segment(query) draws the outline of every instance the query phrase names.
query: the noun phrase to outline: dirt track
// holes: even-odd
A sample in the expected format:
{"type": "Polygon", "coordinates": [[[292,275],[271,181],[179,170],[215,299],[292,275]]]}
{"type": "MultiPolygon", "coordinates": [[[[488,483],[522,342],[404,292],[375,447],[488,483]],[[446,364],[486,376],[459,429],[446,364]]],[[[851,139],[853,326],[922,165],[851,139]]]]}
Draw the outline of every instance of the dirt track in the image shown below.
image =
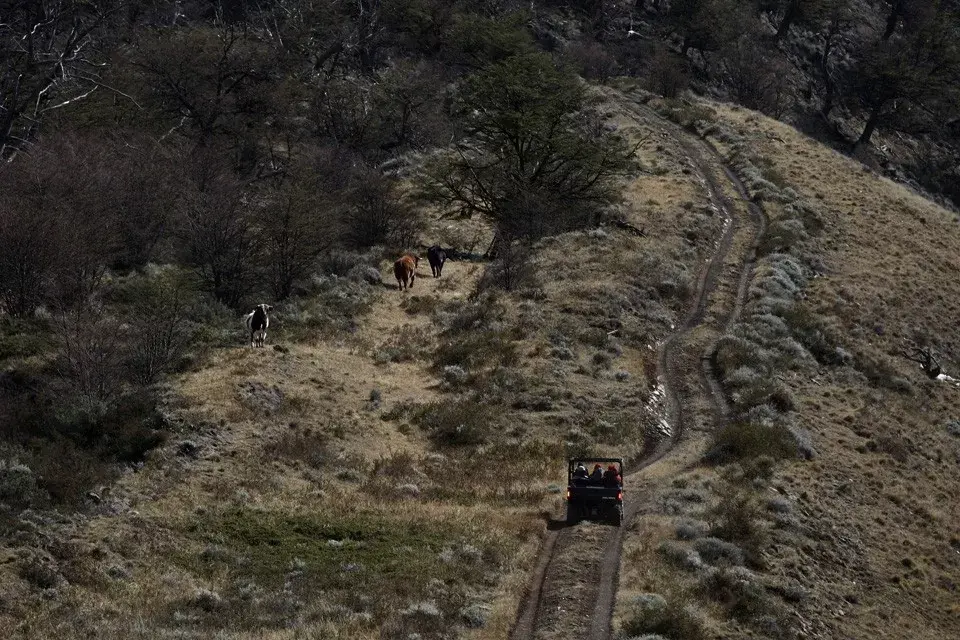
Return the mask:
{"type": "Polygon", "coordinates": [[[688,313],[682,324],[658,346],[658,378],[665,391],[664,403],[672,433],[655,451],[627,466],[624,527],[586,523],[568,529],[559,520],[551,522],[528,593],[510,637],[514,640],[610,637],[624,531],[634,517],[646,509],[640,488],[645,470],[669,453],[685,434],[698,425],[706,429],[727,415],[727,405],[710,362],[715,340],[736,321],[742,309],[753,269],[757,243],[767,224],[763,211],[749,200],[744,187],[709,144],[621,94],[610,90],[607,95],[636,120],[676,143],[691,162],[706,191],[710,202],[724,217],[723,233],[717,240],[715,250],[698,274],[697,287],[688,313]]]}

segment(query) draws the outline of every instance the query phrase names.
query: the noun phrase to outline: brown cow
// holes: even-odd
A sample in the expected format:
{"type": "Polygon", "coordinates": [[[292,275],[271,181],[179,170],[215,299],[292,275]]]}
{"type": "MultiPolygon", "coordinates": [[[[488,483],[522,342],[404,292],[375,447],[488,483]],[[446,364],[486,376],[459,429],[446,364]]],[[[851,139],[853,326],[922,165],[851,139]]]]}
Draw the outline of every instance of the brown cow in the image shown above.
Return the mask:
{"type": "Polygon", "coordinates": [[[406,287],[412,288],[416,275],[416,271],[419,261],[419,257],[414,254],[406,254],[394,263],[394,273],[398,283],[398,287],[401,291],[406,287]]]}

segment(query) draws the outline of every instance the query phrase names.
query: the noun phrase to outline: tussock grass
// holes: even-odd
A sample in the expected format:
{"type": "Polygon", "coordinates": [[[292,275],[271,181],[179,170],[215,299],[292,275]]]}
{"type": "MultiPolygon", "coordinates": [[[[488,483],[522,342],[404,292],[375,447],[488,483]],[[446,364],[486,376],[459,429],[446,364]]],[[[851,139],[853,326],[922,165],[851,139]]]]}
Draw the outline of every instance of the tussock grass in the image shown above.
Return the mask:
{"type": "Polygon", "coordinates": [[[265,447],[265,453],[272,458],[282,458],[301,461],[311,467],[319,469],[323,468],[336,458],[331,443],[331,438],[327,434],[310,430],[296,430],[286,432],[265,447]]]}
{"type": "Polygon", "coordinates": [[[231,631],[274,630],[303,626],[302,616],[315,616],[319,609],[344,626],[361,630],[402,628],[411,633],[437,632],[463,623],[460,610],[472,602],[469,587],[489,581],[516,549],[516,543],[496,536],[478,535],[467,522],[435,513],[430,518],[403,516],[360,506],[337,514],[320,510],[300,513],[243,507],[214,510],[185,521],[183,534],[200,544],[215,544],[220,551],[215,554],[184,552],[175,555],[175,561],[209,585],[168,602],[165,614],[173,620],[188,614],[198,628],[219,628],[231,631]]]}
{"type": "Polygon", "coordinates": [[[765,565],[761,556],[768,539],[767,531],[763,518],[763,511],[760,507],[758,497],[748,489],[732,487],[722,494],[719,500],[709,511],[710,533],[717,538],[735,544],[743,550],[745,560],[751,566],[761,568],[765,565]]]}
{"type": "Polygon", "coordinates": [[[479,445],[487,442],[495,431],[497,413],[495,409],[474,400],[448,399],[431,404],[422,409],[418,419],[420,425],[438,447],[479,445]]]}
{"type": "Polygon", "coordinates": [[[708,637],[705,625],[699,611],[691,605],[687,604],[679,597],[672,597],[669,601],[663,596],[653,593],[636,596],[631,604],[631,614],[624,623],[622,630],[626,637],[652,633],[673,640],[701,640],[708,637]]]}

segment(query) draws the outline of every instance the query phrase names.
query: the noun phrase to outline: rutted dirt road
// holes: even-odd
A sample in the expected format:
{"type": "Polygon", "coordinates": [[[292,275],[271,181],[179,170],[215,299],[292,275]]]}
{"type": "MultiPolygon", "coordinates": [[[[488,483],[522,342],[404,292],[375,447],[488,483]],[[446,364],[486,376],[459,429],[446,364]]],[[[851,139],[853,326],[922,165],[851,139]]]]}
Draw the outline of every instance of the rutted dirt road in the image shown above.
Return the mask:
{"type": "Polygon", "coordinates": [[[727,414],[726,403],[709,361],[715,341],[736,321],[743,306],[756,255],[756,246],[767,222],[761,209],[749,201],[742,184],[709,144],[620,93],[610,90],[607,97],[635,120],[682,150],[713,208],[721,215],[725,225],[712,254],[699,271],[695,293],[684,321],[658,346],[658,379],[664,390],[664,409],[672,432],[655,451],[629,465],[626,480],[624,526],[620,528],[587,522],[567,529],[559,520],[551,523],[527,596],[511,634],[512,640],[551,640],[580,637],[603,638],[610,637],[624,531],[634,517],[646,510],[642,488],[645,472],[664,457],[689,430],[709,428],[727,414]]]}

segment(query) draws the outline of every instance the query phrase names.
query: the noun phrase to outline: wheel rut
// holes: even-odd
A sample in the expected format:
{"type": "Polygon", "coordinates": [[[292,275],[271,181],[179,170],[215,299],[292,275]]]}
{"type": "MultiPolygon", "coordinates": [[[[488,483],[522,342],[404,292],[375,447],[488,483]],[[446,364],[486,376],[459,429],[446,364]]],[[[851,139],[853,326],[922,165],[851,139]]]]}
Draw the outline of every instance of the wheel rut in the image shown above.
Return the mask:
{"type": "MultiPolygon", "coordinates": [[[[627,486],[638,486],[642,471],[668,454],[693,423],[690,408],[697,399],[706,399],[717,424],[728,415],[728,406],[713,365],[713,353],[717,338],[737,321],[746,299],[759,240],[767,225],[763,211],[749,199],[746,189],[713,146],[620,93],[609,91],[607,95],[640,123],[675,141],[695,168],[713,206],[723,215],[724,225],[713,252],[698,273],[697,284],[690,308],[680,326],[657,346],[657,378],[664,391],[665,410],[672,431],[654,451],[628,465],[627,486]],[[733,191],[733,198],[723,188],[724,183],[733,191]]],[[[623,527],[588,524],[569,528],[551,519],[531,583],[510,636],[510,640],[547,640],[586,637],[607,639],[611,635],[624,531],[644,505],[627,489],[623,527]]]]}

